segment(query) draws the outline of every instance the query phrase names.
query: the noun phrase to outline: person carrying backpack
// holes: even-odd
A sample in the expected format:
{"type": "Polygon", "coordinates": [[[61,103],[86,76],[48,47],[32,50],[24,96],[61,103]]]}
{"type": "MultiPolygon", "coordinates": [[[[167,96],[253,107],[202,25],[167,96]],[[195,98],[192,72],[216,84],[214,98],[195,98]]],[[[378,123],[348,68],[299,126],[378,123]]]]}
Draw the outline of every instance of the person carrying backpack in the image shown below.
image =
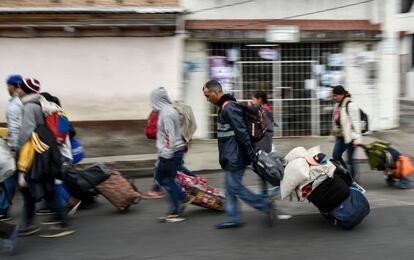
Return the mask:
{"type": "Polygon", "coordinates": [[[360,126],[360,114],[359,109],[353,101],[352,103],[350,94],[345,90],[343,86],[337,86],[333,88],[333,98],[336,103],[333,115],[333,133],[336,138],[336,140],[332,155],[333,159],[339,161],[345,165],[342,155],[346,150],[347,154],[347,165],[351,175],[355,179],[357,176],[357,171],[353,156],[354,156],[355,147],[362,143],[362,136],[360,126]]]}
{"type": "Polygon", "coordinates": [[[162,86],[152,91],[151,96],[151,101],[153,109],[158,112],[156,145],[158,156],[158,162],[156,169],[155,180],[169,193],[172,203],[170,211],[166,216],[159,218],[160,221],[165,222],[177,222],[185,220],[182,214],[184,209],[189,203],[185,194],[175,181],[179,165],[183,159],[185,143],[182,138],[180,128],[180,120],[178,112],[172,106],[166,90],[162,86]]]}
{"type": "MultiPolygon", "coordinates": [[[[252,97],[254,105],[259,106],[264,110],[264,115],[266,126],[266,131],[263,138],[254,144],[254,146],[256,153],[261,150],[269,154],[272,150],[272,141],[274,128],[273,125],[273,119],[272,108],[269,106],[266,93],[262,91],[258,91],[252,97]]],[[[261,177],[262,190],[258,195],[264,198],[268,197],[268,192],[267,181],[261,177]]]]}
{"type": "Polygon", "coordinates": [[[239,210],[238,197],[252,207],[265,213],[267,222],[272,227],[275,216],[273,205],[271,202],[255,194],[242,184],[242,180],[246,167],[251,163],[256,170],[257,159],[244,119],[242,110],[236,102],[235,98],[223,92],[221,84],[215,80],[206,82],[202,89],[207,100],[213,104],[219,107],[217,136],[219,152],[219,162],[225,174],[226,204],[225,208],[228,218],[225,222],[216,225],[217,229],[235,228],[242,226],[239,210]]]}
{"type": "Polygon", "coordinates": [[[65,206],[54,190],[54,184],[56,176],[61,172],[60,152],[56,146],[54,137],[51,131],[46,128],[45,124],[45,120],[40,103],[41,96],[39,95],[40,89],[40,82],[32,78],[28,78],[19,83],[18,93],[23,104],[23,111],[22,124],[18,139],[18,147],[19,151],[33,137],[35,132],[40,138],[44,137],[40,141],[46,143],[49,148],[42,154],[37,154],[34,160],[41,160],[38,169],[33,170],[37,162],[33,162],[32,168],[27,174],[19,173],[19,178],[18,182],[20,187],[24,202],[23,209],[23,223],[22,227],[19,231],[19,236],[26,236],[33,235],[41,230],[34,222],[35,208],[36,203],[41,195],[45,201],[53,207],[58,222],[57,226],[52,226],[40,235],[42,237],[59,237],[72,234],[75,231],[70,227],[65,206]],[[46,168],[48,172],[42,171],[46,168]]]}
{"type": "MultiPolygon", "coordinates": [[[[187,143],[191,140],[191,138],[197,127],[194,116],[190,107],[181,102],[176,101],[172,104],[175,109],[179,113],[180,117],[180,127],[182,138],[185,143],[182,150],[183,155],[176,157],[177,171],[182,172],[189,176],[196,176],[184,165],[184,154],[188,152],[188,147],[187,143]]],[[[153,110],[148,117],[147,124],[144,130],[146,135],[148,139],[156,139],[157,131],[158,116],[158,112],[153,110]]],[[[164,193],[161,188],[161,186],[155,178],[154,182],[155,182],[151,189],[144,194],[144,199],[154,199],[161,198],[165,197],[164,193]]],[[[157,176],[158,167],[159,161],[157,160],[155,164],[154,171],[154,177],[157,176]]]]}

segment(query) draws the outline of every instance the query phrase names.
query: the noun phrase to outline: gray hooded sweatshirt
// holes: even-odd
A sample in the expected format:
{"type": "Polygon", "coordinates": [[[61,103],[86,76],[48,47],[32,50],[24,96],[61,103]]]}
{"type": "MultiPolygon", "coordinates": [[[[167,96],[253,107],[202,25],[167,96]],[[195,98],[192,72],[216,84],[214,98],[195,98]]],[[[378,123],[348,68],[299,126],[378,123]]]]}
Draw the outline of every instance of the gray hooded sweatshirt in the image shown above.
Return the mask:
{"type": "Polygon", "coordinates": [[[32,134],[36,129],[37,125],[44,124],[44,118],[40,104],[40,94],[30,94],[21,98],[23,105],[23,109],[22,122],[18,138],[18,150],[31,138],[32,134]]]}
{"type": "Polygon", "coordinates": [[[167,92],[162,86],[152,91],[151,95],[151,99],[153,110],[158,112],[157,132],[156,149],[157,147],[158,156],[167,159],[173,158],[174,152],[180,149],[185,145],[182,139],[180,129],[180,120],[178,112],[172,106],[168,96],[167,92]]]}

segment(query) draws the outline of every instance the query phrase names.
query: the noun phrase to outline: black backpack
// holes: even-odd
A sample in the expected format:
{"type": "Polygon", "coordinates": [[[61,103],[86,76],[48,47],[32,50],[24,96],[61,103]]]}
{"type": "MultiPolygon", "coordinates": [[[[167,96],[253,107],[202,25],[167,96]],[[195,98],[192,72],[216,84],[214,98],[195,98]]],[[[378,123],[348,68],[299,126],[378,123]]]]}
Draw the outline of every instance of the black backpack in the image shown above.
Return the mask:
{"type": "MultiPolygon", "coordinates": [[[[241,109],[243,114],[243,118],[249,135],[251,140],[251,142],[257,142],[261,140],[264,136],[266,131],[267,131],[265,119],[265,113],[264,109],[260,106],[249,106],[244,104],[238,103],[232,101],[232,102],[237,104],[241,109]]],[[[224,107],[226,103],[222,106],[224,107]]]]}
{"type": "MultiPolygon", "coordinates": [[[[360,127],[361,133],[365,133],[368,132],[369,128],[369,123],[367,114],[361,109],[359,109],[360,115],[360,127]]],[[[352,101],[349,101],[346,105],[346,111],[349,116],[348,106],[352,101]]]]}

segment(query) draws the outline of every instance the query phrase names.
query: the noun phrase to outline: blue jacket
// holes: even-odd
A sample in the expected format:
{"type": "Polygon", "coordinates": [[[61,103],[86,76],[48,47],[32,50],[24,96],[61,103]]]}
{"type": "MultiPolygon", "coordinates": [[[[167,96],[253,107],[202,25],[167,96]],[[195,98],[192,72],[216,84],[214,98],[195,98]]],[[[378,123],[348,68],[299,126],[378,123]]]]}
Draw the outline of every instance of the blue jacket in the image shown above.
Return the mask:
{"type": "Polygon", "coordinates": [[[219,161],[222,168],[227,171],[231,171],[243,169],[249,164],[257,161],[256,155],[253,147],[243,119],[243,114],[241,109],[232,96],[228,95],[223,95],[219,104],[220,107],[218,117],[217,131],[219,154],[219,161]]]}

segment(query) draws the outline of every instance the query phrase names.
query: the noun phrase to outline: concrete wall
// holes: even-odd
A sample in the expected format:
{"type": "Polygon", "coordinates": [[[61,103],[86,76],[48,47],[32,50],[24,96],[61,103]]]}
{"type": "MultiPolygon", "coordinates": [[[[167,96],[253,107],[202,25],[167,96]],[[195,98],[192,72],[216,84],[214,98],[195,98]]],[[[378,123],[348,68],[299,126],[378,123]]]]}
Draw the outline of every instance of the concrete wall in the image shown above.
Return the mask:
{"type": "Polygon", "coordinates": [[[399,48],[399,33],[395,30],[396,26],[395,24],[397,11],[399,6],[397,0],[388,0],[383,2],[381,13],[383,13],[384,20],[381,26],[383,38],[379,46],[379,71],[378,98],[376,101],[378,104],[376,112],[380,114],[379,125],[380,129],[387,129],[397,127],[399,126],[399,103],[400,83],[399,79],[400,75],[399,48]]]}
{"type": "Polygon", "coordinates": [[[344,68],[345,78],[345,88],[351,93],[353,101],[369,116],[370,130],[380,130],[380,115],[377,111],[379,104],[377,101],[380,96],[378,85],[379,85],[378,78],[372,82],[368,77],[369,71],[368,73],[369,62],[374,61],[378,62],[377,67],[378,69],[380,60],[378,55],[377,45],[375,44],[372,51],[367,51],[367,45],[371,43],[361,42],[346,42],[344,45],[344,50],[345,64],[344,68]]]}
{"type": "Polygon", "coordinates": [[[201,41],[189,40],[185,42],[185,48],[184,52],[185,58],[184,62],[186,63],[187,69],[184,77],[184,99],[186,103],[192,106],[197,122],[198,128],[195,134],[195,138],[207,138],[208,136],[209,119],[208,115],[210,106],[203,95],[202,88],[203,84],[208,80],[207,57],[208,57],[207,48],[207,43],[201,41]]]}
{"type": "MultiPolygon", "coordinates": [[[[285,17],[307,13],[354,3],[357,1],[349,0],[264,0],[260,0],[223,8],[200,12],[187,16],[186,19],[282,19],[285,17]]],[[[374,11],[378,1],[374,1],[368,3],[331,11],[304,16],[297,19],[377,19],[374,11]]],[[[193,11],[240,2],[239,0],[212,0],[208,1],[202,0],[181,0],[181,5],[189,11],[193,11]]]]}
{"type": "MultiPolygon", "coordinates": [[[[17,73],[40,80],[43,90],[59,97],[71,120],[110,120],[133,119],[145,119],[151,109],[149,97],[150,92],[157,86],[166,86],[173,99],[179,98],[182,79],[181,67],[182,51],[181,37],[164,37],[159,38],[62,38],[0,39],[0,79],[4,80],[8,75],[17,73]]],[[[3,93],[0,97],[0,121],[4,122],[4,111],[8,98],[4,87],[3,93]]]]}

